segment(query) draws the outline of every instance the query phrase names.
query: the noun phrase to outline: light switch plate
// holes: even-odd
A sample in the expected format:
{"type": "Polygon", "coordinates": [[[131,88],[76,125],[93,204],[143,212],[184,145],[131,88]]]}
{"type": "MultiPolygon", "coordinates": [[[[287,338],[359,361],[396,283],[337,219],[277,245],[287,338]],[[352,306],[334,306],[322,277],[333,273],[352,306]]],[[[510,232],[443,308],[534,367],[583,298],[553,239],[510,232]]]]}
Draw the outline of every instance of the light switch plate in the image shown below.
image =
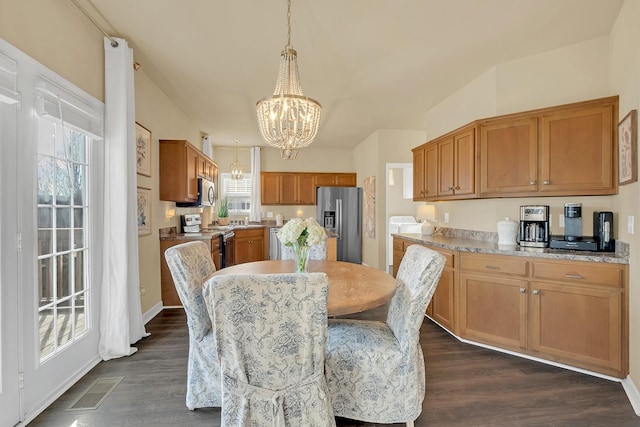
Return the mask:
{"type": "Polygon", "coordinates": [[[565,226],[565,218],[564,214],[559,214],[559,226],[560,228],[564,228],[565,226]]]}
{"type": "Polygon", "coordinates": [[[633,234],[634,234],[634,217],[635,216],[631,215],[629,216],[628,217],[628,226],[627,224],[628,233],[633,234]]]}
{"type": "Polygon", "coordinates": [[[447,223],[448,223],[450,218],[449,217],[449,213],[447,212],[445,213],[444,214],[444,222],[447,223]]]}

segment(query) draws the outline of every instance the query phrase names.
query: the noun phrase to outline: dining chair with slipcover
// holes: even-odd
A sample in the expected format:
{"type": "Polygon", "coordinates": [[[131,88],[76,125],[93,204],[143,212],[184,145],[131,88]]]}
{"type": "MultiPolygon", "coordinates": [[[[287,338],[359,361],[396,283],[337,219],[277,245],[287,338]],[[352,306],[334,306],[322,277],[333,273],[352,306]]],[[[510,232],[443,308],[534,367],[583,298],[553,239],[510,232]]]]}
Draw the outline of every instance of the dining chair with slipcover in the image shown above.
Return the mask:
{"type": "MultiPolygon", "coordinates": [[[[327,260],[327,243],[325,238],[319,244],[310,246],[309,253],[309,260],[327,260]]],[[[288,246],[280,242],[281,248],[281,259],[284,260],[295,259],[293,250],[292,246],[288,246]]]]}
{"type": "Polygon", "coordinates": [[[396,291],[389,304],[386,321],[343,319],[329,319],[327,338],[326,374],[328,388],[332,398],[334,414],[340,417],[375,423],[405,423],[410,427],[421,413],[425,392],[425,370],[424,357],[419,341],[419,331],[423,321],[425,312],[435,290],[445,263],[444,257],[437,252],[419,245],[410,245],[401,262],[396,280],[396,291]]]}
{"type": "Polygon", "coordinates": [[[205,283],[204,295],[216,330],[217,349],[222,371],[222,426],[336,426],[324,374],[324,365],[326,344],[328,279],[326,273],[288,274],[230,275],[214,276],[205,283]]]}
{"type": "Polygon", "coordinates": [[[187,372],[186,406],[191,410],[204,407],[220,407],[222,403],[220,368],[215,346],[215,337],[209,314],[202,293],[202,288],[205,278],[215,272],[215,266],[212,260],[209,246],[200,240],[181,244],[168,248],[165,252],[165,257],[173,279],[177,292],[186,314],[189,336],[189,348],[187,372]]]}

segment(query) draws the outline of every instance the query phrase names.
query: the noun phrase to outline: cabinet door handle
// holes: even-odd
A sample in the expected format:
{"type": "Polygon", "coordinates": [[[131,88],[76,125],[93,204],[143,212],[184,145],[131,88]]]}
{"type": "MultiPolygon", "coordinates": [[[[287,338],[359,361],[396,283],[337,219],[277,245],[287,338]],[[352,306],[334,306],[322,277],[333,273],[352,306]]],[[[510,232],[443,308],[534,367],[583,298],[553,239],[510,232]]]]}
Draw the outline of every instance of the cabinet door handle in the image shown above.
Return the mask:
{"type": "Polygon", "coordinates": [[[550,184],[550,180],[544,180],[543,183],[544,185],[548,185],[550,184]]]}
{"type": "Polygon", "coordinates": [[[485,268],[491,270],[500,270],[500,267],[497,266],[487,265],[486,264],[485,268]]]}
{"type": "Polygon", "coordinates": [[[519,289],[520,293],[526,293],[526,289],[525,288],[521,288],[519,289]]]}
{"type": "Polygon", "coordinates": [[[567,273],[566,275],[565,273],[565,278],[572,279],[584,279],[584,277],[582,275],[573,273],[567,273]]]}
{"type": "Polygon", "coordinates": [[[540,291],[538,290],[533,290],[533,294],[535,295],[539,295],[540,293],[540,291]]]}
{"type": "Polygon", "coordinates": [[[529,184],[529,185],[533,186],[537,184],[537,181],[535,180],[531,180],[529,184]]]}

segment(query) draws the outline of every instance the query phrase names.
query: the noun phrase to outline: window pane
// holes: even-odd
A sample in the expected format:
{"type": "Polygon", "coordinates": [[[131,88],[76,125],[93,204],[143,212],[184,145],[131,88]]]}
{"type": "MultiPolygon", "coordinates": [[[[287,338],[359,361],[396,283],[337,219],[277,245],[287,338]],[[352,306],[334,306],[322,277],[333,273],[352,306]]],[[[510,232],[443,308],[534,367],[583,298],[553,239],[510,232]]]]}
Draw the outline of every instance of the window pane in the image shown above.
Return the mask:
{"type": "Polygon", "coordinates": [[[81,208],[75,208],[74,211],[74,221],[73,223],[76,228],[85,226],[84,225],[84,210],[81,208]]]}
{"type": "Polygon", "coordinates": [[[67,207],[61,208],[56,208],[56,228],[71,228],[71,209],[67,207]]]}
{"type": "Polygon", "coordinates": [[[83,231],[84,230],[80,228],[77,228],[73,229],[73,249],[75,250],[84,248],[83,231]]]}
{"type": "Polygon", "coordinates": [[[50,204],[53,202],[54,186],[54,171],[55,171],[53,158],[38,156],[38,204],[50,204]]]}
{"type": "Polygon", "coordinates": [[[81,163],[85,163],[85,136],[77,132],[69,130],[70,136],[68,143],[68,159],[71,161],[81,163]]]}
{"type": "Polygon", "coordinates": [[[53,221],[52,218],[52,209],[49,207],[38,207],[38,228],[52,228],[53,221]]]}
{"type": "Polygon", "coordinates": [[[71,191],[71,187],[70,172],[68,164],[65,162],[58,159],[55,163],[55,171],[56,175],[55,186],[56,204],[61,205],[69,205],[71,201],[70,199],[71,191]]]}
{"type": "Polygon", "coordinates": [[[70,230],[58,229],[56,233],[56,252],[61,252],[70,250],[70,240],[71,234],[70,230]]]}
{"type": "Polygon", "coordinates": [[[53,276],[53,257],[48,257],[38,261],[38,277],[39,287],[38,285],[39,293],[38,292],[39,300],[39,308],[50,303],[54,300],[53,289],[54,289],[53,276]]]}
{"type": "Polygon", "coordinates": [[[83,293],[75,297],[74,301],[75,309],[75,335],[78,336],[82,334],[86,329],[85,306],[85,294],[83,293]]]}
{"type": "Polygon", "coordinates": [[[57,313],[56,329],[58,338],[58,346],[61,346],[73,339],[73,329],[74,317],[71,298],[58,304],[57,313]]]}
{"type": "Polygon", "coordinates": [[[53,353],[54,351],[54,340],[55,336],[54,329],[54,320],[55,306],[52,306],[39,312],[39,330],[40,352],[41,359],[53,353]]]}
{"type": "Polygon", "coordinates": [[[57,299],[60,299],[70,295],[71,285],[70,267],[70,262],[71,258],[69,253],[64,255],[60,255],[56,257],[56,268],[57,266],[56,277],[57,299]]]}
{"type": "Polygon", "coordinates": [[[85,201],[85,166],[78,164],[71,164],[71,170],[72,188],[74,200],[74,205],[79,206],[84,205],[85,201]]]}
{"type": "Polygon", "coordinates": [[[53,251],[53,231],[49,229],[50,230],[44,229],[46,230],[38,230],[38,256],[41,256],[51,254],[53,251]]]}
{"type": "Polygon", "coordinates": [[[74,259],[75,281],[75,287],[74,291],[77,293],[85,290],[84,264],[84,251],[73,252],[74,259]]]}

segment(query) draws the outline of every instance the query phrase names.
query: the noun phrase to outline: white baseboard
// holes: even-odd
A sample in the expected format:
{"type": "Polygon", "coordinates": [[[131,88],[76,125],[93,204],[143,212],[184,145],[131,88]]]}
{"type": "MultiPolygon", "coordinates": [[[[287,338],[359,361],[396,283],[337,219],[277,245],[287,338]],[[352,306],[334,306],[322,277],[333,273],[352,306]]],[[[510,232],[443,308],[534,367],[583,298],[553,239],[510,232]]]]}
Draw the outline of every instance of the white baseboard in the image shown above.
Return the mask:
{"type": "Polygon", "coordinates": [[[163,308],[162,302],[158,302],[158,303],[150,308],[147,312],[143,313],[143,322],[145,325],[164,309],[163,308]]]}
{"type": "Polygon", "coordinates": [[[621,383],[634,410],[636,415],[640,416],[640,393],[637,388],[630,376],[627,376],[621,383]]]}

